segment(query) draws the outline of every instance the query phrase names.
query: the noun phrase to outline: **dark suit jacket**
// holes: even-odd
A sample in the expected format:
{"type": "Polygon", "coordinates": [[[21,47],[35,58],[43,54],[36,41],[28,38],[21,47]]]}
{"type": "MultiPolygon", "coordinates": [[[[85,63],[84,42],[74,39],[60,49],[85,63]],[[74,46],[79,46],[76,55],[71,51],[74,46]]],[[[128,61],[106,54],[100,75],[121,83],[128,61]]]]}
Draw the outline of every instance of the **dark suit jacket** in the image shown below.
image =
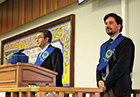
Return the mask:
{"type": "MultiPolygon", "coordinates": [[[[110,72],[108,76],[105,81],[105,85],[107,89],[107,90],[112,89],[115,96],[121,96],[130,94],[132,91],[131,83],[132,85],[130,74],[132,71],[134,56],[134,45],[132,41],[130,40],[132,39],[127,38],[122,41],[121,42],[115,49],[115,53],[114,53],[109,61],[109,70],[110,72]]],[[[97,83],[100,80],[102,80],[101,73],[103,70],[99,72],[97,72],[97,83]]]]}
{"type": "MultiPolygon", "coordinates": [[[[62,81],[63,67],[63,57],[60,49],[58,48],[56,48],[48,57],[41,65],[41,67],[43,67],[57,72],[58,74],[56,77],[56,86],[62,86],[62,81]]],[[[49,45],[49,47],[51,46],[53,45],[49,45]]]]}

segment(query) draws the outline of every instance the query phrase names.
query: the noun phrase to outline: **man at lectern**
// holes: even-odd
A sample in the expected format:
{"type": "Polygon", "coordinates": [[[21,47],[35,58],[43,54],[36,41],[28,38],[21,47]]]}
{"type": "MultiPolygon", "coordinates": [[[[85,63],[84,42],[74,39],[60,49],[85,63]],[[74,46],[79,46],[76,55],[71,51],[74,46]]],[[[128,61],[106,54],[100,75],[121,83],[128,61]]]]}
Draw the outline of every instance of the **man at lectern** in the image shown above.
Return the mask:
{"type": "Polygon", "coordinates": [[[59,74],[56,77],[56,86],[62,86],[62,82],[63,66],[63,57],[60,49],[55,47],[50,44],[52,39],[52,35],[50,31],[46,29],[42,29],[38,31],[37,32],[37,44],[42,50],[38,55],[36,62],[33,64],[35,64],[42,67],[52,70],[57,72],[59,74]]]}

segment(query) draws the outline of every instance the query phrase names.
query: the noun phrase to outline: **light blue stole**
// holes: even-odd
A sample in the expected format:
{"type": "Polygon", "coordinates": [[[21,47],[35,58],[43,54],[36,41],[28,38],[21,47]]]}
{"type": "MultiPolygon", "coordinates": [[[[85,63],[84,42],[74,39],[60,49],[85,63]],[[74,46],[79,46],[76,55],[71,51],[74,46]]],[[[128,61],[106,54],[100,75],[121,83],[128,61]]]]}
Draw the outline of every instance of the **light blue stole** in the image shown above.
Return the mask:
{"type": "Polygon", "coordinates": [[[52,46],[48,47],[40,56],[40,52],[38,55],[36,62],[33,64],[40,66],[44,61],[44,60],[48,58],[48,57],[53,51],[56,47],[52,46]]]}
{"type": "Polygon", "coordinates": [[[106,52],[106,50],[109,40],[104,43],[101,47],[100,52],[100,58],[101,58],[98,66],[96,71],[98,71],[96,72],[100,71],[106,66],[114,52],[115,48],[122,40],[126,38],[127,37],[125,37],[121,35],[119,35],[113,42],[109,47],[107,50],[106,52]]]}

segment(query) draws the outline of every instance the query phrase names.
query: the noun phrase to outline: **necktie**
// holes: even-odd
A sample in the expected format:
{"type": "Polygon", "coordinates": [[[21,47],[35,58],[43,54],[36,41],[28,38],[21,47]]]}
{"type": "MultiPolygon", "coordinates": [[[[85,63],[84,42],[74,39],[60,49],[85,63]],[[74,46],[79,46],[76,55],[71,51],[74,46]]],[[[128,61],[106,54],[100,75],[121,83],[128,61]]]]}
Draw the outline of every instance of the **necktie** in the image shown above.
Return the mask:
{"type": "Polygon", "coordinates": [[[106,50],[107,52],[107,50],[113,41],[114,40],[110,38],[107,46],[106,50]]]}
{"type": "MultiPolygon", "coordinates": [[[[105,81],[106,78],[109,73],[109,65],[108,63],[104,69],[103,69],[101,74],[104,81],[105,81]]],[[[106,50],[107,52],[107,50],[113,41],[114,40],[110,38],[107,46],[106,50]]]]}

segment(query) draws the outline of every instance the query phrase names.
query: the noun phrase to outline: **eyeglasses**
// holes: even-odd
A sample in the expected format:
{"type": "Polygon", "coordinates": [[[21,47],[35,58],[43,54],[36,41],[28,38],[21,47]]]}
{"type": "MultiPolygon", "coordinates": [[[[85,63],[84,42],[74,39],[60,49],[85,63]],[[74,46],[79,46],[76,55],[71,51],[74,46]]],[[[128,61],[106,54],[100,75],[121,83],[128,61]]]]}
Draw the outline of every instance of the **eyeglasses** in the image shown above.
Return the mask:
{"type": "Polygon", "coordinates": [[[38,37],[36,37],[36,39],[45,38],[40,36],[38,37]]]}

